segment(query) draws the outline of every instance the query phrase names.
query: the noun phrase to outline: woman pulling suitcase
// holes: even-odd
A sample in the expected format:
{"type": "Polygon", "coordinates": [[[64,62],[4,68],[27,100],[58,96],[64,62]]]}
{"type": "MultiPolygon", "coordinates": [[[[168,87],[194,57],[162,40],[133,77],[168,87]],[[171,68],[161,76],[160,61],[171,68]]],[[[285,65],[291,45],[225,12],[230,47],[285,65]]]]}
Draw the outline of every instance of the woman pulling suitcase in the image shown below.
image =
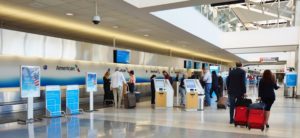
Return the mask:
{"type": "Polygon", "coordinates": [[[269,124],[268,122],[270,115],[270,110],[276,98],[275,99],[275,94],[274,90],[276,90],[280,88],[277,84],[274,76],[270,70],[265,70],[263,74],[263,76],[259,83],[259,100],[261,100],[265,105],[265,122],[266,128],[269,128],[269,124]]]}

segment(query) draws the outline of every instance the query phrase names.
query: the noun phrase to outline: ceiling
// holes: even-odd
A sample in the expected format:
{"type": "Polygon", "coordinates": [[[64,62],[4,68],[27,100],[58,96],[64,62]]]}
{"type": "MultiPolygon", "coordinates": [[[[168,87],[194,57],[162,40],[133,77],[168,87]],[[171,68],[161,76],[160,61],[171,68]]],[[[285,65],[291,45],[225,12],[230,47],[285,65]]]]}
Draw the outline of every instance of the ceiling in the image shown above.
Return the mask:
{"type": "Polygon", "coordinates": [[[101,24],[96,26],[91,23],[91,19],[95,14],[95,0],[8,0],[0,0],[0,6],[10,8],[6,11],[0,9],[0,20],[1,26],[5,28],[29,32],[76,40],[109,45],[112,46],[113,37],[116,39],[116,47],[119,47],[143,51],[175,56],[212,62],[234,62],[242,59],[224,50],[174,26],[162,20],[151,15],[149,12],[153,11],[157,11],[175,8],[226,1],[231,0],[192,0],[180,2],[153,6],[145,6],[145,8],[138,8],[122,0],[99,0],[99,13],[101,16],[101,24]],[[69,23],[70,25],[65,24],[65,26],[59,25],[61,21],[69,23]],[[26,18],[27,12],[32,15],[32,18],[26,18]],[[73,13],[75,16],[66,16],[65,13],[73,13]],[[49,22],[46,18],[57,19],[49,22]],[[98,33],[90,31],[95,29],[98,33]],[[11,13],[15,10],[19,12],[11,13]],[[217,55],[215,53],[223,53],[217,55]],[[81,26],[75,26],[79,24],[81,26]]]}
{"type": "Polygon", "coordinates": [[[243,54],[256,53],[260,53],[277,52],[289,52],[296,51],[298,46],[294,45],[294,46],[292,45],[290,46],[276,46],[260,47],[256,47],[240,48],[231,48],[225,49],[228,51],[235,54],[243,54]]]}

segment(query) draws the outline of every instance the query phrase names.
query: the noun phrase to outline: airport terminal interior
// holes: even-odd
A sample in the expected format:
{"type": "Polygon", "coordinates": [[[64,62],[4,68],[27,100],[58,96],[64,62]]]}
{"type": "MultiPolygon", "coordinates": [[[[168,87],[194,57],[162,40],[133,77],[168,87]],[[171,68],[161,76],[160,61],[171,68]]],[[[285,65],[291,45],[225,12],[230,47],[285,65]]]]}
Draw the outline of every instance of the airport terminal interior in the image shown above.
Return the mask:
{"type": "Polygon", "coordinates": [[[109,137],[118,138],[151,137],[189,138],[194,137],[217,138],[300,138],[300,75],[297,75],[300,70],[300,0],[0,0],[0,138],[104,138],[109,137]]]}

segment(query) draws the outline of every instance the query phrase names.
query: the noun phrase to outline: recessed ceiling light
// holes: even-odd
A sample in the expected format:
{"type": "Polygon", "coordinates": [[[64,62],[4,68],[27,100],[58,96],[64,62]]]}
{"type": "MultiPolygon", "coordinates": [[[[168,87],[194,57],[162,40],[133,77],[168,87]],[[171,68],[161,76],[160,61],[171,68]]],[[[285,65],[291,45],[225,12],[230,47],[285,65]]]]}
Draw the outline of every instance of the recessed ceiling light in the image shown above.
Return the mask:
{"type": "Polygon", "coordinates": [[[74,16],[74,13],[67,13],[64,15],[70,16],[74,16]]]}
{"type": "Polygon", "coordinates": [[[144,34],[145,37],[149,37],[149,34],[144,34]]]}
{"type": "Polygon", "coordinates": [[[168,43],[171,41],[169,40],[164,41],[167,43],[168,43]]]}
{"type": "Polygon", "coordinates": [[[117,25],[113,26],[114,29],[118,29],[119,27],[120,26],[115,26],[117,25]]]}

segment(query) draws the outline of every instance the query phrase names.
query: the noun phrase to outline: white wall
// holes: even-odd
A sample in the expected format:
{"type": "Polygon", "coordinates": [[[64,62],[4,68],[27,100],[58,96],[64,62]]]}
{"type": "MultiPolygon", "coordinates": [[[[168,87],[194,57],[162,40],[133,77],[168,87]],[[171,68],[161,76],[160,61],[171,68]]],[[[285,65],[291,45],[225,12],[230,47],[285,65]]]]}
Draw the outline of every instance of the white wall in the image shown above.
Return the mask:
{"type": "Polygon", "coordinates": [[[254,47],[275,46],[281,46],[298,45],[299,41],[299,27],[291,27],[287,28],[282,28],[266,29],[247,31],[235,32],[231,32],[223,33],[222,38],[222,45],[219,46],[224,49],[229,48],[239,48],[254,47]]]}
{"type": "MultiPolygon", "coordinates": [[[[59,38],[39,35],[4,29],[0,29],[0,55],[11,55],[31,57],[40,57],[56,59],[82,60],[109,63],[113,63],[113,52],[114,48],[107,46],[76,41],[59,38]]],[[[143,65],[162,66],[168,67],[183,68],[185,59],[181,58],[172,57],[156,54],[131,50],[131,64],[143,65]]]]}
{"type": "Polygon", "coordinates": [[[248,61],[259,61],[259,58],[264,57],[279,57],[279,60],[283,61],[287,61],[287,67],[295,67],[295,52],[276,52],[272,53],[258,53],[242,54],[235,54],[238,56],[248,61]]]}

